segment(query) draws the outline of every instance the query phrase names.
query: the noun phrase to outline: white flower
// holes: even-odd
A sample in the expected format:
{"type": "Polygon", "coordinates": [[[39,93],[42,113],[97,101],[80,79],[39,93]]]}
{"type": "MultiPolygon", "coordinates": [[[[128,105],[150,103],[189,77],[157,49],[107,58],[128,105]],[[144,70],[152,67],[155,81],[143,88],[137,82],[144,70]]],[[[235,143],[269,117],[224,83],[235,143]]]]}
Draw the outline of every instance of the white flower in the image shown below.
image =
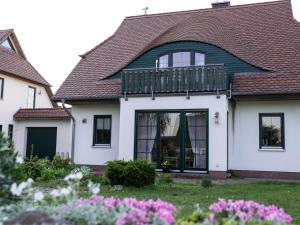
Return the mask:
{"type": "Polygon", "coordinates": [[[10,188],[11,193],[16,196],[20,196],[25,188],[30,187],[33,182],[33,181],[30,177],[27,181],[23,182],[18,185],[15,183],[12,184],[10,188]]]}
{"type": "Polygon", "coordinates": [[[72,192],[72,188],[70,187],[66,188],[62,188],[61,190],[61,194],[64,195],[68,195],[72,192]]]}
{"type": "Polygon", "coordinates": [[[91,191],[93,195],[97,195],[100,191],[100,187],[98,186],[99,187],[94,187],[91,191]]]}
{"type": "Polygon", "coordinates": [[[11,193],[16,196],[20,196],[22,193],[23,192],[19,190],[17,184],[15,183],[13,183],[10,188],[11,193]]]}
{"type": "Polygon", "coordinates": [[[34,201],[37,201],[35,202],[40,201],[42,201],[44,199],[44,195],[40,190],[38,193],[37,191],[34,195],[34,201]]]}
{"type": "Polygon", "coordinates": [[[57,189],[53,189],[50,193],[51,196],[55,198],[60,196],[60,193],[57,189]]]}
{"type": "Polygon", "coordinates": [[[93,182],[89,181],[88,186],[89,192],[93,195],[97,195],[100,191],[100,185],[98,184],[94,184],[93,182]]]}
{"type": "Polygon", "coordinates": [[[79,173],[72,174],[72,173],[68,175],[63,179],[67,181],[74,180],[81,180],[83,176],[82,172],[77,172],[79,173]]]}
{"type": "Polygon", "coordinates": [[[21,164],[25,161],[24,160],[23,157],[19,156],[17,156],[16,159],[16,163],[21,164]]]}

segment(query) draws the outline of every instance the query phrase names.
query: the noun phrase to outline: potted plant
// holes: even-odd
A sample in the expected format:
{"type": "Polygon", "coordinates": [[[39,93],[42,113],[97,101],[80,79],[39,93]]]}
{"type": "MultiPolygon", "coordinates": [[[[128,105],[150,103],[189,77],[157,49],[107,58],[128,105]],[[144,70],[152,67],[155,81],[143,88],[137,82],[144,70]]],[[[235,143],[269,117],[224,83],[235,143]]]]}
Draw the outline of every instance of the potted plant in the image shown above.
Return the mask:
{"type": "Polygon", "coordinates": [[[161,165],[162,169],[164,173],[169,173],[171,168],[171,164],[166,160],[167,161],[163,161],[161,165]]]}

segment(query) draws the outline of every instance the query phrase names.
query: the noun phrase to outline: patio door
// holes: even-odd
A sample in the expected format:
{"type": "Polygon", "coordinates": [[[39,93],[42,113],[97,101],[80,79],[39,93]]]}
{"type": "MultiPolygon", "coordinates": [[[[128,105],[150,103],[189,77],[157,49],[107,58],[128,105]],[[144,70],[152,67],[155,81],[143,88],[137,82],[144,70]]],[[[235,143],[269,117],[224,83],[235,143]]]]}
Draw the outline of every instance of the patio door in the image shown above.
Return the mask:
{"type": "Polygon", "coordinates": [[[136,124],[135,155],[135,159],[143,159],[149,162],[157,164],[157,168],[161,168],[161,164],[164,162],[171,164],[172,170],[180,172],[193,171],[207,171],[208,165],[208,142],[207,138],[208,128],[208,111],[204,110],[193,110],[189,111],[185,110],[170,110],[168,111],[140,111],[136,113],[136,124]]]}

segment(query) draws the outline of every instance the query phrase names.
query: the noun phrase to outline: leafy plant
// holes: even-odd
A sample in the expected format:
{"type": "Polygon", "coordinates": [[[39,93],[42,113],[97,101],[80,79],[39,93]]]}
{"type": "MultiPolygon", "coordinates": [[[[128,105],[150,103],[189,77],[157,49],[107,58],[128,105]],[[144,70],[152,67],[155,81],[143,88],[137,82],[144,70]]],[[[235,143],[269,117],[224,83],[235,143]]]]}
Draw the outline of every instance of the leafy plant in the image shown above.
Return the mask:
{"type": "Polygon", "coordinates": [[[205,188],[213,187],[212,186],[212,180],[209,178],[202,178],[201,182],[201,186],[205,188]]]}
{"type": "Polygon", "coordinates": [[[0,204],[1,204],[9,200],[9,197],[11,197],[9,189],[14,180],[14,175],[16,167],[16,160],[17,154],[14,149],[12,141],[8,138],[5,138],[1,132],[0,133],[0,204]]]}
{"type": "Polygon", "coordinates": [[[146,161],[142,160],[130,161],[124,162],[126,161],[116,160],[117,161],[112,161],[108,163],[106,170],[106,176],[109,180],[111,185],[122,185],[140,187],[152,184],[154,184],[155,180],[155,167],[151,164],[150,164],[146,161]]]}
{"type": "Polygon", "coordinates": [[[171,175],[167,173],[158,173],[156,177],[157,178],[156,181],[158,184],[169,184],[173,182],[172,179],[171,175]]]}

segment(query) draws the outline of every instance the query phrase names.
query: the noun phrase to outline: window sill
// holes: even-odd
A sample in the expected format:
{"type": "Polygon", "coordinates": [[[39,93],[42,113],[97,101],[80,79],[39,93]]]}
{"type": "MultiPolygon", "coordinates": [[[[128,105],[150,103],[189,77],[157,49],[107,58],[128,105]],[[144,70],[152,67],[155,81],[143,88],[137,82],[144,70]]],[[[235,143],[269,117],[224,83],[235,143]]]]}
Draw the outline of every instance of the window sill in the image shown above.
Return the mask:
{"type": "Polygon", "coordinates": [[[285,152],[285,149],[281,147],[263,147],[257,150],[260,150],[258,151],[273,152],[285,152]]]}
{"type": "Polygon", "coordinates": [[[101,145],[92,145],[92,148],[100,148],[107,149],[111,149],[111,145],[109,144],[105,144],[101,145]]]}

